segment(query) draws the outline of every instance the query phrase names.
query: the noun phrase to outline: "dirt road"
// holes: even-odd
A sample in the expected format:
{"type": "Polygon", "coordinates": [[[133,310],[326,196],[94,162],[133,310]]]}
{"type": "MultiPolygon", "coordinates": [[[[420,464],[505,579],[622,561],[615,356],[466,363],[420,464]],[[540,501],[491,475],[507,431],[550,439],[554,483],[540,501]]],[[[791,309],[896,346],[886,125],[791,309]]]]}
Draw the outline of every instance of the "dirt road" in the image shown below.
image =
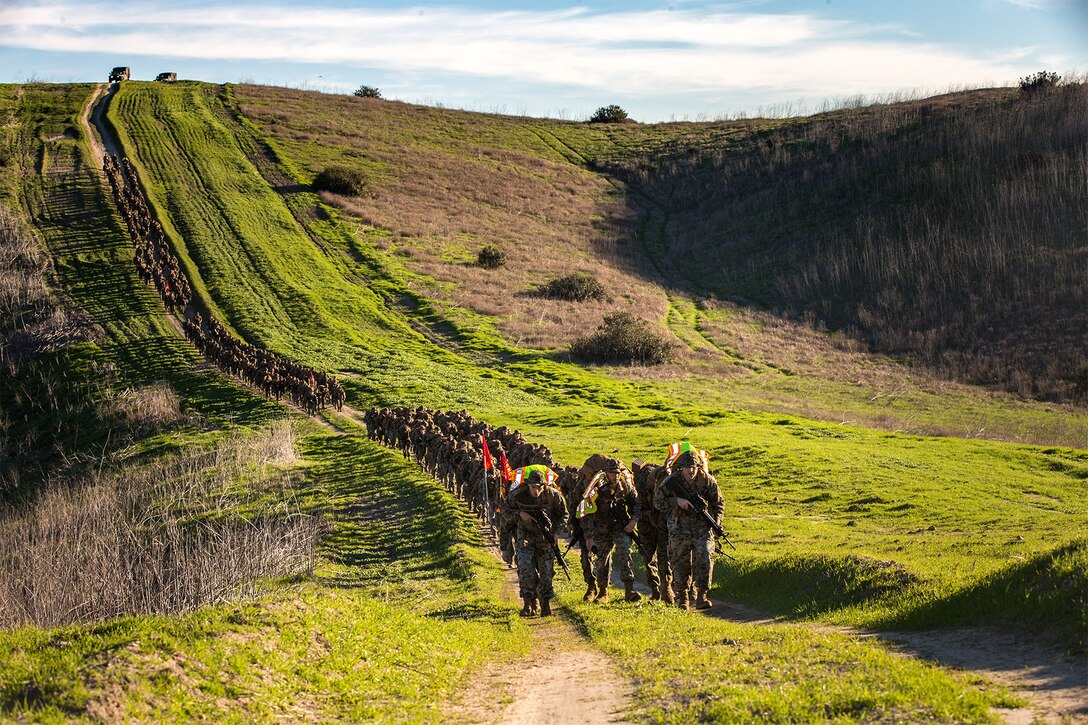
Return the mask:
{"type": "MultiPolygon", "coordinates": [[[[501,669],[486,670],[477,677],[473,686],[451,709],[451,718],[464,722],[510,725],[553,725],[557,723],[578,723],[582,725],[627,722],[632,702],[633,685],[618,674],[608,657],[592,646],[560,612],[554,617],[528,619],[533,648],[528,656],[501,669]]],[[[512,607],[518,606],[516,570],[507,569],[505,591],[512,607]]]]}

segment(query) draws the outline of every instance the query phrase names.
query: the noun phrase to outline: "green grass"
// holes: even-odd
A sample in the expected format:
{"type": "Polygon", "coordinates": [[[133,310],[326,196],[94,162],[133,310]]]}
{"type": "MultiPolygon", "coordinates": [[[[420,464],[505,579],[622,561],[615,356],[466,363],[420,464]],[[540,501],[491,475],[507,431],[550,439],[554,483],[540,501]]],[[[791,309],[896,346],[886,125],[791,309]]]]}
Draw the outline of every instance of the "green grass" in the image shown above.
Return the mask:
{"type": "Polygon", "coordinates": [[[842,722],[875,721],[944,722],[990,722],[989,707],[1014,705],[1016,701],[1003,689],[982,687],[970,677],[897,656],[877,644],[838,633],[795,626],[740,624],[683,612],[656,603],[605,607],[582,603],[575,592],[560,597],[589,636],[617,660],[623,672],[637,683],[636,697],[649,722],[842,722]]]}

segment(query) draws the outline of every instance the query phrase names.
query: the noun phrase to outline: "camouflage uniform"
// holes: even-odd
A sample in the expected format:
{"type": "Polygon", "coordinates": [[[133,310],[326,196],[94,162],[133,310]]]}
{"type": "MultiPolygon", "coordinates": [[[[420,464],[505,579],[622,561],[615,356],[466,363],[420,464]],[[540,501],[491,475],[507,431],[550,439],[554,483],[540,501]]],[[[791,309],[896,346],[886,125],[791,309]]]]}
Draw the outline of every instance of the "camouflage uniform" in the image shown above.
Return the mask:
{"type": "Polygon", "coordinates": [[[633,589],[634,576],[631,557],[631,536],[624,531],[625,523],[620,522],[638,521],[641,511],[637,493],[629,474],[625,471],[616,474],[603,474],[615,477],[615,481],[608,480],[600,484],[597,489],[596,512],[585,516],[581,520],[587,541],[592,542],[596,558],[594,568],[598,601],[608,602],[607,592],[611,571],[613,549],[619,567],[620,577],[625,586],[625,597],[630,601],[636,601],[640,596],[633,589]]]}
{"type": "Polygon", "coordinates": [[[712,555],[715,547],[712,529],[702,516],[691,510],[684,510],[679,507],[676,494],[667,485],[670,479],[675,478],[689,491],[702,497],[707,502],[707,510],[715,521],[720,524],[723,508],[723,501],[716,479],[700,468],[696,468],[695,479],[687,482],[678,468],[656,487],[654,502],[657,508],[664,514],[668,527],[668,550],[672,573],[672,589],[677,604],[685,608],[688,603],[688,590],[693,576],[698,606],[704,601],[709,607],[708,593],[712,574],[712,555]]]}
{"type": "MultiPolygon", "coordinates": [[[[576,511],[588,481],[579,476],[569,483],[569,492],[566,497],[569,503],[568,516],[572,538],[578,535],[582,525],[580,520],[576,518],[576,511]]],[[[590,599],[596,595],[596,581],[593,571],[591,555],[585,543],[585,538],[584,530],[581,530],[579,546],[580,562],[584,582],[587,586],[586,600],[590,599]]]]}
{"type": "Polygon", "coordinates": [[[636,488],[642,508],[642,514],[638,522],[637,532],[643,548],[641,552],[646,565],[647,583],[651,591],[651,599],[663,598],[667,603],[672,603],[671,584],[672,577],[668,549],[668,534],[667,523],[663,514],[654,506],[654,494],[657,487],[668,473],[666,467],[646,464],[637,467],[635,478],[636,488]]]}
{"type": "Polygon", "coordinates": [[[496,507],[498,531],[498,541],[501,554],[504,562],[509,565],[513,565],[515,560],[515,543],[517,527],[517,522],[515,518],[509,515],[509,504],[506,499],[509,483],[499,476],[498,491],[498,498],[501,503],[496,507]]]}
{"type": "Polygon", "coordinates": [[[561,494],[555,489],[545,486],[539,497],[532,497],[528,484],[522,484],[506,500],[506,514],[515,522],[516,532],[514,543],[517,560],[520,593],[526,606],[522,613],[533,613],[538,599],[543,613],[550,613],[548,601],[554,596],[552,583],[555,563],[552,545],[542,527],[536,520],[526,521],[520,516],[521,512],[544,512],[549,520],[553,534],[566,523],[566,504],[561,494]]]}

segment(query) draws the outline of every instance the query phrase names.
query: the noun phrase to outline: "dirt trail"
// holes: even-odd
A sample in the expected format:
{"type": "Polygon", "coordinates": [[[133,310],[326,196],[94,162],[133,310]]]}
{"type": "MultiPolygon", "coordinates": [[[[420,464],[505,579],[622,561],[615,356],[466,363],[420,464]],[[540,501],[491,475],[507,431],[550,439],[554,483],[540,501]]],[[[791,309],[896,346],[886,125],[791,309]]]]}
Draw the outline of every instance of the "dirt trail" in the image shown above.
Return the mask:
{"type": "Polygon", "coordinates": [[[888,643],[902,653],[970,672],[1006,686],[1030,704],[1024,708],[994,711],[1002,720],[1009,723],[1068,722],[1088,723],[1088,660],[1083,656],[1072,658],[1065,656],[1055,647],[1041,641],[986,627],[967,627],[947,630],[916,632],[883,632],[862,634],[888,643]]]}
{"type": "Polygon", "coordinates": [[[108,99],[116,90],[115,85],[97,84],[95,93],[89,99],[83,110],[81,122],[93,152],[92,162],[97,169],[102,170],[103,156],[107,150],[114,155],[119,155],[119,150],[111,137],[104,129],[103,115],[108,105],[108,99]]]}
{"type": "MultiPolygon", "coordinates": [[[[914,632],[872,631],[816,624],[809,624],[814,628],[867,639],[877,639],[898,653],[974,674],[1005,686],[1030,704],[1022,708],[994,710],[994,714],[1004,722],[1014,725],[1037,723],[1088,723],[1088,658],[1065,656],[1058,647],[1033,638],[1028,633],[1016,634],[987,627],[972,627],[914,632]]],[[[790,623],[785,620],[778,620],[740,605],[727,603],[718,605],[708,614],[732,621],[751,624],[790,623]]]]}
{"type": "MultiPolygon", "coordinates": [[[[534,648],[529,655],[502,668],[487,669],[475,678],[474,686],[451,709],[450,716],[461,721],[510,725],[527,725],[575,722],[584,725],[604,723],[628,722],[632,701],[633,685],[618,674],[609,658],[592,646],[558,610],[556,617],[527,619],[534,648]]],[[[507,568],[505,592],[512,606],[519,606],[516,571],[507,568]]],[[[497,558],[498,551],[491,547],[497,558]]]]}

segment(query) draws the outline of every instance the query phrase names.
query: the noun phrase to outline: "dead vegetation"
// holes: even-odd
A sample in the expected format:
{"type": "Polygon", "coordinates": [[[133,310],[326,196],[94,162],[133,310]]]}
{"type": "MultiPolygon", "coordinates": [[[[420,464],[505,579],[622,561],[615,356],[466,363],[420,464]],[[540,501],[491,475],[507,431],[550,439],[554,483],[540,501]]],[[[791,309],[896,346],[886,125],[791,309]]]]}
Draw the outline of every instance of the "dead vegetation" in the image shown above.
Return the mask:
{"type": "MultiPolygon", "coordinates": [[[[1029,398],[1070,402],[1088,399],[1088,287],[1085,164],[1085,102],[1088,86],[1081,80],[1027,95],[1001,89],[835,113],[784,124],[754,133],[734,148],[669,150],[656,157],[613,164],[609,169],[664,205],[671,219],[661,241],[669,258],[699,285],[729,299],[766,308],[859,338],[879,352],[914,357],[941,374],[974,384],[997,385],[1029,398]]],[[[658,206],[643,205],[647,219],[662,212],[658,206]]]]}
{"type": "Polygon", "coordinates": [[[72,482],[52,481],[27,502],[0,515],[0,628],[33,624],[44,627],[103,620],[132,613],[176,613],[221,600],[254,594],[262,579],[311,572],[322,524],[320,517],[305,511],[293,492],[296,481],[286,466],[297,459],[290,424],[284,423],[256,438],[235,437],[212,449],[192,450],[160,462],[98,471],[72,482]]]}

